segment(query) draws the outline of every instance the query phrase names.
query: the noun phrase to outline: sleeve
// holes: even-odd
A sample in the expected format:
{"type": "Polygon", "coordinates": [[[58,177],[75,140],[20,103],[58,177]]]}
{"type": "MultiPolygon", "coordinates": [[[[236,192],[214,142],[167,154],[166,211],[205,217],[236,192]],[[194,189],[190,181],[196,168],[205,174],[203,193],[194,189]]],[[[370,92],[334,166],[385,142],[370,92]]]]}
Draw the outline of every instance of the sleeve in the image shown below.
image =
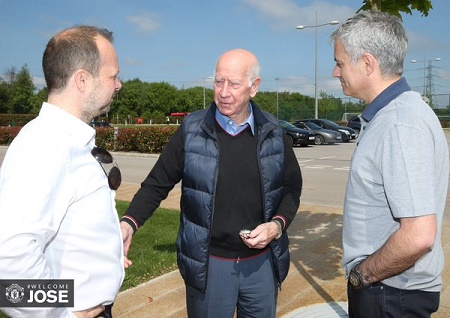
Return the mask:
{"type": "Polygon", "coordinates": [[[382,172],[386,196],[393,214],[396,218],[421,216],[435,213],[434,207],[436,207],[435,176],[439,171],[435,171],[436,162],[433,138],[425,128],[421,129],[404,125],[397,125],[383,141],[382,172]]]}
{"type": "Polygon", "coordinates": [[[173,135],[152,169],[146,178],[141,184],[141,187],[133,198],[126,212],[121,221],[127,222],[135,231],[144,224],[147,219],[151,217],[154,212],[159,206],[162,201],[167,198],[168,194],[181,179],[182,177],[184,162],[184,139],[182,131],[182,126],[173,135]]]}
{"type": "Polygon", "coordinates": [[[300,168],[294,152],[285,135],[284,138],[285,155],[284,176],[284,193],[276,214],[274,215],[272,219],[281,220],[283,230],[287,229],[297,213],[300,203],[300,199],[302,187],[302,176],[300,168]]]}

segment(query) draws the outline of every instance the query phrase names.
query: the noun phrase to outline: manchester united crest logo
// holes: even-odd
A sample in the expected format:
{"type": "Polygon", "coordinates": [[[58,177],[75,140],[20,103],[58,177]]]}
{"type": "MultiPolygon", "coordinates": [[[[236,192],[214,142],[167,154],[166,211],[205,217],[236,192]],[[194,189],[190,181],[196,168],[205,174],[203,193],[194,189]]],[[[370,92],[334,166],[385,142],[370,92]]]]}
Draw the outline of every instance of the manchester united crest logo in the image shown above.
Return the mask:
{"type": "Polygon", "coordinates": [[[24,296],[24,288],[17,284],[13,284],[6,288],[6,298],[12,303],[19,303],[22,299],[24,296]]]}

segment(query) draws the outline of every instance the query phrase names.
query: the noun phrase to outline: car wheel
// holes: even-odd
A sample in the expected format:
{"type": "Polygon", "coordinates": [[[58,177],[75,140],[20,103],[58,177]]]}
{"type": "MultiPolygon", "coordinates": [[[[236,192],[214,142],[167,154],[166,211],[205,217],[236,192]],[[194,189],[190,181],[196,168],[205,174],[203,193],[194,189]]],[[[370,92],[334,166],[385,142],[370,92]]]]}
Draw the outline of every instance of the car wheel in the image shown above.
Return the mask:
{"type": "Polygon", "coordinates": [[[325,142],[324,137],[320,135],[316,135],[315,138],[315,145],[323,145],[325,142]]]}
{"type": "Polygon", "coordinates": [[[289,143],[292,147],[294,144],[293,137],[289,135],[287,135],[289,142],[289,143]]]}
{"type": "Polygon", "coordinates": [[[342,137],[342,142],[349,142],[350,140],[350,139],[345,133],[341,133],[342,137]]]}

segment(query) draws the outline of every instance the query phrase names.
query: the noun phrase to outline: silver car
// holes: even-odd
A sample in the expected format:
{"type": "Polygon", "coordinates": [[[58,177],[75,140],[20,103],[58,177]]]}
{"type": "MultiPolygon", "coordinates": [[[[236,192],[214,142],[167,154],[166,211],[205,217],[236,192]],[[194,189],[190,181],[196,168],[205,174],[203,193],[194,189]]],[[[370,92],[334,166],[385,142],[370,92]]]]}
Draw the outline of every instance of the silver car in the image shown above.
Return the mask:
{"type": "Polygon", "coordinates": [[[310,122],[305,123],[305,122],[298,121],[294,123],[294,125],[299,128],[308,130],[312,131],[315,135],[315,145],[330,144],[339,143],[337,142],[342,142],[342,137],[341,133],[337,132],[337,131],[325,129],[321,127],[314,123],[310,122]]]}

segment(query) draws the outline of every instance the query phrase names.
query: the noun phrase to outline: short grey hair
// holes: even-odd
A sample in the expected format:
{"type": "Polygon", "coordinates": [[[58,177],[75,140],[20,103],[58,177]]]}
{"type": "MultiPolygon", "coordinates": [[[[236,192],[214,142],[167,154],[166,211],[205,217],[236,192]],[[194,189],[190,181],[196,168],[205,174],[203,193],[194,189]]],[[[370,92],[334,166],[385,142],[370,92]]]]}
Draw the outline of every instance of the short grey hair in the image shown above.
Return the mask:
{"type": "Polygon", "coordinates": [[[338,40],[341,42],[345,51],[349,56],[352,63],[356,63],[365,53],[369,53],[373,55],[379,63],[382,76],[393,77],[403,74],[403,65],[407,50],[408,40],[401,21],[399,18],[384,12],[368,11],[364,11],[349,19],[330,35],[330,40],[334,42],[338,40]]]}
{"type": "Polygon", "coordinates": [[[249,81],[248,86],[251,87],[252,86],[255,79],[260,76],[260,72],[261,68],[259,63],[257,61],[256,63],[252,63],[249,67],[247,75],[249,79],[249,81]]]}

